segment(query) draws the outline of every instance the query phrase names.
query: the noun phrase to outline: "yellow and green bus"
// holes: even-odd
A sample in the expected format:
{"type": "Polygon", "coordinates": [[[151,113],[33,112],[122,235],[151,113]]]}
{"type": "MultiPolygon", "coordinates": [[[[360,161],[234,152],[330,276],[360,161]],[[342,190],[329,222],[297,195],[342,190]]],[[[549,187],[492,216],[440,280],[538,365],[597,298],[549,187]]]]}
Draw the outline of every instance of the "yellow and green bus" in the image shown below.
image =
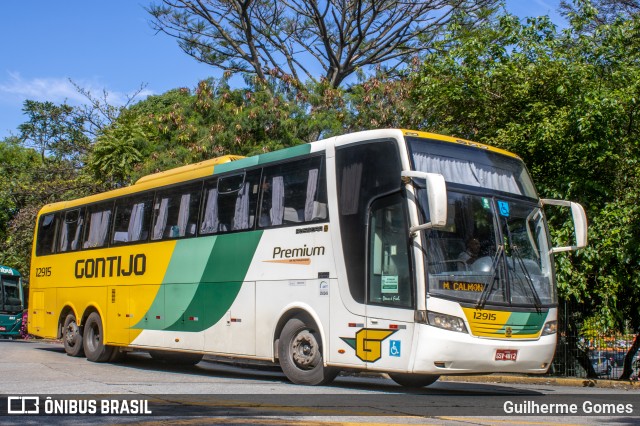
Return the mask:
{"type": "Polygon", "coordinates": [[[178,359],[195,364],[205,355],[278,363],[291,382],[316,385],[330,382],[342,369],[387,372],[396,382],[411,387],[431,384],[441,375],[500,372],[544,373],[549,367],[556,345],[557,301],[553,252],[580,248],[586,244],[586,219],[582,207],[572,202],[540,199],[522,161],[514,154],[482,144],[434,134],[396,129],[386,129],[348,134],[251,157],[225,156],[144,177],[129,187],[43,207],[37,218],[31,268],[29,332],[38,336],[63,339],[67,354],[99,362],[114,361],[127,351],[149,351],[153,357],[178,359]],[[551,248],[543,206],[547,204],[570,206],[575,228],[575,246],[551,248]]]}

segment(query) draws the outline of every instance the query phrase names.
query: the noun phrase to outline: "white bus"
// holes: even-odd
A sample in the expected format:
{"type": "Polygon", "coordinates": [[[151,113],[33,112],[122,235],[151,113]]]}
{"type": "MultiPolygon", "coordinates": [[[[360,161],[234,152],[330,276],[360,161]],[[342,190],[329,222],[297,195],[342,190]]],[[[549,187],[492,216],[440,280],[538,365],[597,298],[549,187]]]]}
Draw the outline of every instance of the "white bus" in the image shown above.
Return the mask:
{"type": "Polygon", "coordinates": [[[183,361],[198,362],[204,354],[279,363],[287,377],[295,383],[316,385],[330,382],[342,369],[386,372],[399,384],[413,387],[431,384],[441,375],[501,372],[546,373],[556,346],[557,302],[553,252],[582,248],[586,243],[586,220],[583,209],[576,203],[540,199],[522,161],[514,154],[481,144],[428,133],[391,129],[353,133],[248,158],[227,156],[145,177],[129,187],[76,200],[44,206],[38,216],[32,258],[29,333],[44,337],[63,337],[67,354],[99,362],[114,361],[129,350],[147,350],[155,357],[180,357],[183,361]],[[543,209],[545,204],[570,206],[575,228],[575,246],[552,248],[543,209]]]}

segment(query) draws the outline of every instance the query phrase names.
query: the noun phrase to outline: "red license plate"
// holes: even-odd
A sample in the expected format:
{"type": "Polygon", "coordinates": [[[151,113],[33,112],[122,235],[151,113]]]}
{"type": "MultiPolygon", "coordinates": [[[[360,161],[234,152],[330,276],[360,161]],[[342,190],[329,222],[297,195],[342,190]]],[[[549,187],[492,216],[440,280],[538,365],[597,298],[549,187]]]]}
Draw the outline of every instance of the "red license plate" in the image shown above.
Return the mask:
{"type": "Polygon", "coordinates": [[[516,361],[518,352],[518,350],[503,349],[499,349],[496,351],[495,360],[498,361],[516,361]]]}

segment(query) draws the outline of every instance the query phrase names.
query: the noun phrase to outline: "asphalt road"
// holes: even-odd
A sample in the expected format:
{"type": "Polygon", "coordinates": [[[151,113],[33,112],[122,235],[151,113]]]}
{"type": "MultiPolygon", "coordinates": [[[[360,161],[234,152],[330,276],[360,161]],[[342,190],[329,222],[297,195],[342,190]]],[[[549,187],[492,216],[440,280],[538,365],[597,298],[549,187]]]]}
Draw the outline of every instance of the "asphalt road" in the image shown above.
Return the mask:
{"type": "Polygon", "coordinates": [[[332,385],[314,387],[293,385],[276,369],[244,368],[206,361],[191,367],[177,367],[153,360],[144,352],[129,354],[123,362],[115,364],[99,364],[67,356],[61,344],[57,342],[0,340],[0,424],[142,424],[146,425],[167,424],[305,424],[324,425],[347,424],[482,424],[640,424],[640,388],[615,389],[544,385],[539,383],[524,384],[441,381],[420,390],[407,390],[382,377],[347,375],[338,377],[332,385]],[[19,396],[38,397],[40,415],[7,415],[21,410],[19,396]],[[575,405],[577,415],[540,415],[543,410],[572,410],[575,405]],[[77,415],[86,411],[92,414],[91,407],[99,415],[77,415]],[[45,413],[64,413],[57,416],[41,416],[45,413]],[[523,415],[508,416],[509,410],[523,415]]]}

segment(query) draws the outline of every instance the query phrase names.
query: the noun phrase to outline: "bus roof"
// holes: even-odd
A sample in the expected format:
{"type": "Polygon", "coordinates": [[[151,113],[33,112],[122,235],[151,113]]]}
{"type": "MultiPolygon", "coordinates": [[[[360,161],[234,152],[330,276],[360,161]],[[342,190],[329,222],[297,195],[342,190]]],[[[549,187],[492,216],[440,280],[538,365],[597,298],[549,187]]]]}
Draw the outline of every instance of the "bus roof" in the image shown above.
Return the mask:
{"type": "Polygon", "coordinates": [[[515,158],[521,158],[513,153],[499,148],[477,142],[459,138],[448,136],[432,133],[412,130],[402,129],[403,136],[413,136],[417,137],[437,140],[446,142],[450,142],[483,149],[503,155],[509,156],[515,158]]]}
{"type": "Polygon", "coordinates": [[[59,202],[46,205],[40,210],[40,214],[92,203],[112,198],[131,194],[165,185],[187,181],[235,170],[241,169],[304,155],[325,147],[329,141],[346,143],[363,138],[387,137],[391,135],[400,136],[412,136],[429,139],[460,144],[494,152],[516,158],[520,158],[511,152],[480,143],[453,137],[426,132],[403,129],[380,129],[353,133],[295,146],[249,157],[234,155],[228,155],[214,158],[197,163],[183,166],[145,176],[137,180],[133,185],[94,195],[70,201],[59,202]]]}
{"type": "Polygon", "coordinates": [[[18,270],[17,270],[13,268],[1,265],[0,266],[0,274],[5,275],[10,275],[19,277],[21,276],[18,270]]]}

